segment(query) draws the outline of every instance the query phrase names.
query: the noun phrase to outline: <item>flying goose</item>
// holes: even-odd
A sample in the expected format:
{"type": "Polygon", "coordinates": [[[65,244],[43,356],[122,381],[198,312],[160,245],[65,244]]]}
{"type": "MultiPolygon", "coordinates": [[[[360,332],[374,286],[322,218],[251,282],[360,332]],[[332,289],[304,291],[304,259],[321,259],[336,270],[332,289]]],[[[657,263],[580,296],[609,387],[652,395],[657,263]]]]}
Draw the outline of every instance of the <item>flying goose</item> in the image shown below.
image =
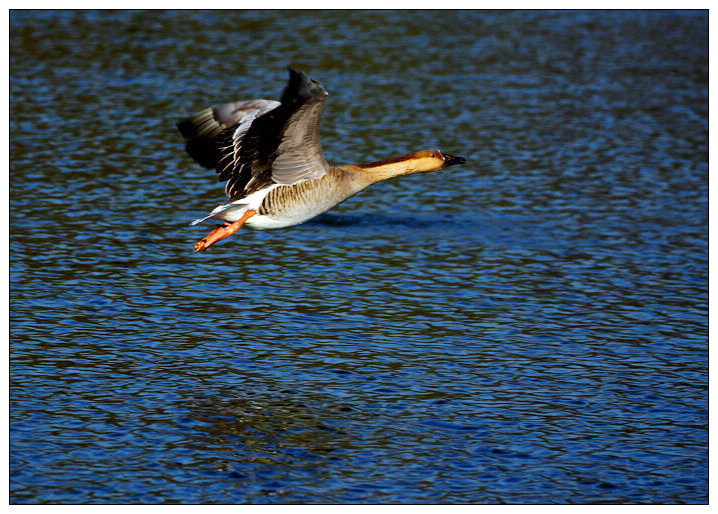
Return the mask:
{"type": "Polygon", "coordinates": [[[230,103],[208,108],[194,116],[180,121],[176,125],[186,141],[186,150],[193,159],[206,168],[215,168],[220,181],[226,181],[225,191],[229,199],[209,214],[192,222],[192,226],[210,219],[224,220],[224,224],[213,231],[194,246],[196,251],[205,250],[213,244],[237,232],[243,224],[259,230],[288,227],[302,223],[330,209],[373,183],[401,175],[439,170],[451,165],[464,163],[465,159],[433,150],[425,150],[368,164],[332,166],[325,159],[319,139],[320,116],[328,94],[324,88],[303,72],[289,69],[289,81],[283,92],[280,102],[269,100],[253,100],[230,103]]]}

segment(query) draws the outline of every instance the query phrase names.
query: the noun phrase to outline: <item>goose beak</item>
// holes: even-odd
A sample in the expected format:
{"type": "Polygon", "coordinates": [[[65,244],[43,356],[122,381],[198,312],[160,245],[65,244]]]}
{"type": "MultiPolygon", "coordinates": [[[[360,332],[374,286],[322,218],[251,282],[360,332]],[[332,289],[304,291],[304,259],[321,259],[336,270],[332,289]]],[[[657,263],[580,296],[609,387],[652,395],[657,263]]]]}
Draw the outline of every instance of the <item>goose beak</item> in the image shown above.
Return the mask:
{"type": "Polygon", "coordinates": [[[458,164],[462,164],[466,162],[466,159],[448,154],[444,153],[443,155],[444,159],[444,167],[446,167],[458,164]]]}

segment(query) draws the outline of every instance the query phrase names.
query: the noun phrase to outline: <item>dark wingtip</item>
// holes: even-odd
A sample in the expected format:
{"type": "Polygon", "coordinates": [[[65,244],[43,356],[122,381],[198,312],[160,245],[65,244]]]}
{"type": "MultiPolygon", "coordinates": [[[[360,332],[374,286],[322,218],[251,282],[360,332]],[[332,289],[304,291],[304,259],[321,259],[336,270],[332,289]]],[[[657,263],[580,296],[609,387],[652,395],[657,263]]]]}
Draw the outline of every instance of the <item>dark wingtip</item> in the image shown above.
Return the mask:
{"type": "Polygon", "coordinates": [[[176,123],[176,127],[182,135],[186,142],[185,149],[188,154],[197,162],[202,166],[208,169],[215,168],[217,161],[217,156],[215,138],[213,137],[200,136],[198,132],[200,123],[201,116],[194,116],[196,117],[183,119],[176,123]]]}
{"type": "Polygon", "coordinates": [[[327,92],[320,84],[314,81],[304,72],[300,71],[288,65],[289,77],[289,81],[282,94],[281,103],[284,104],[292,103],[296,101],[305,101],[314,97],[326,96],[327,92]]]}

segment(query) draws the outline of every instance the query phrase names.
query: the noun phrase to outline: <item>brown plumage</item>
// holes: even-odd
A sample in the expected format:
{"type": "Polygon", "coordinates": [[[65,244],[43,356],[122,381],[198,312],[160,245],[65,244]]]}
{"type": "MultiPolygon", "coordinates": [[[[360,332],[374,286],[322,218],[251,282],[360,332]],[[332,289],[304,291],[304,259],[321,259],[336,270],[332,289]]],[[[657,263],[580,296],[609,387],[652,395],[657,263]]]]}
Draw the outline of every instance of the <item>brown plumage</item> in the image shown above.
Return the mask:
{"type": "Polygon", "coordinates": [[[320,116],[328,94],[323,87],[303,73],[289,69],[290,77],[280,102],[265,100],[254,100],[230,103],[207,109],[178,123],[178,128],[185,138],[187,152],[204,167],[216,169],[220,181],[226,181],[225,191],[230,199],[193,225],[209,219],[220,219],[227,222],[194,246],[200,251],[237,231],[243,223],[258,229],[280,228],[299,224],[331,208],[371,184],[394,176],[438,170],[451,165],[465,162],[463,158],[451,156],[436,150],[427,150],[366,165],[331,166],[324,157],[319,138],[320,116]]]}

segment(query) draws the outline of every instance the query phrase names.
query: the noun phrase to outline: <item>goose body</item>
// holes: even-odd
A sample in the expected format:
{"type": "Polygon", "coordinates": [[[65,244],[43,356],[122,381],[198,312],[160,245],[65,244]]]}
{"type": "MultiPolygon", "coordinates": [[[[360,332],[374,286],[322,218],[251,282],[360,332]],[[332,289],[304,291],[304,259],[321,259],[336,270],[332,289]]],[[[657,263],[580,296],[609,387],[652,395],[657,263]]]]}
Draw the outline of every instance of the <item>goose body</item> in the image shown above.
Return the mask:
{"type": "Polygon", "coordinates": [[[289,227],[302,223],[330,209],[373,183],[400,175],[438,170],[451,165],[465,162],[463,158],[451,156],[436,150],[426,150],[365,165],[350,165],[332,166],[325,159],[319,140],[319,124],[322,109],[328,95],[322,86],[302,72],[289,69],[290,77],[280,101],[254,100],[230,103],[206,109],[193,117],[180,121],[177,125],[186,142],[186,149],[190,156],[206,168],[215,168],[221,181],[226,181],[225,191],[229,199],[206,216],[195,220],[192,225],[211,219],[223,220],[224,224],[195,245],[196,251],[203,250],[237,231],[243,224],[259,230],[289,227]]]}

